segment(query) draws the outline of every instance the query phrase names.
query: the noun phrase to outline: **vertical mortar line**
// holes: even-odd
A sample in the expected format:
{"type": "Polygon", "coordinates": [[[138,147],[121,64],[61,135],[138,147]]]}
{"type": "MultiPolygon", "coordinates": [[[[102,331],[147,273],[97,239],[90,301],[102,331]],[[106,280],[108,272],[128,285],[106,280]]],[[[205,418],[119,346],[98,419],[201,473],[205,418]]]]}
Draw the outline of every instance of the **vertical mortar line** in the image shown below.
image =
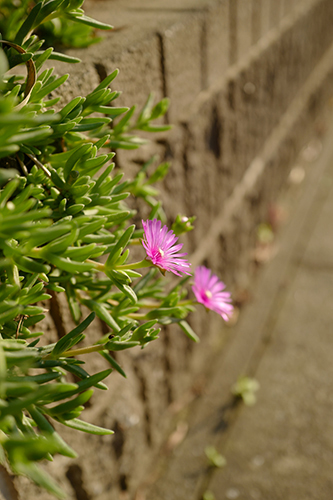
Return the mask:
{"type": "Polygon", "coordinates": [[[107,71],[105,65],[102,63],[96,63],[95,62],[94,67],[98,75],[100,82],[102,82],[108,75],[107,76],[107,71]]]}
{"type": "Polygon", "coordinates": [[[280,0],[270,0],[270,26],[271,28],[276,26],[279,24],[280,20],[280,6],[281,8],[280,2],[281,4],[280,0]]]}
{"type": "Polygon", "coordinates": [[[6,500],[19,500],[19,495],[17,489],[15,485],[12,477],[3,465],[0,465],[0,491],[3,496],[6,500]]]}
{"type": "Polygon", "coordinates": [[[252,44],[254,44],[261,38],[262,34],[262,2],[263,0],[252,0],[251,25],[251,40],[252,44]]]}
{"type": "Polygon", "coordinates": [[[91,500],[91,497],[87,491],[84,484],[84,480],[82,468],[77,464],[72,464],[67,468],[66,476],[70,483],[73,489],[76,499],[77,500],[91,500]]]}
{"type": "MultiPolygon", "coordinates": [[[[165,61],[165,50],[164,39],[163,35],[159,32],[156,33],[158,40],[160,56],[160,70],[162,86],[162,93],[164,98],[169,96],[168,95],[167,74],[166,66],[165,61]]],[[[168,125],[169,121],[169,115],[168,111],[167,111],[164,116],[164,120],[168,125]]]]}
{"type": "Polygon", "coordinates": [[[208,66],[207,62],[208,56],[207,33],[207,11],[206,8],[203,12],[204,17],[202,22],[200,38],[200,60],[201,82],[201,90],[205,90],[208,86],[208,66]]]}
{"type": "Polygon", "coordinates": [[[237,58],[238,47],[237,38],[237,30],[238,26],[237,19],[238,4],[238,0],[229,0],[229,64],[231,65],[235,63],[237,58]]]}
{"type": "Polygon", "coordinates": [[[151,428],[151,421],[149,407],[148,395],[148,391],[146,381],[143,373],[140,367],[140,362],[134,365],[134,370],[138,380],[140,384],[141,399],[144,411],[144,416],[145,420],[144,425],[144,430],[146,438],[147,444],[150,447],[152,443],[151,428]]]}
{"type": "MultiPolygon", "coordinates": [[[[191,180],[191,170],[188,158],[189,138],[189,128],[187,122],[182,122],[180,124],[184,131],[184,141],[182,145],[182,165],[184,173],[185,183],[188,187],[192,185],[191,180]]],[[[184,205],[186,209],[186,213],[191,214],[193,213],[192,208],[191,199],[190,197],[191,189],[187,189],[185,193],[184,200],[184,205]]],[[[188,238],[190,243],[191,253],[195,247],[195,243],[193,231],[188,232],[188,238]]]]}
{"type": "Polygon", "coordinates": [[[167,394],[167,405],[170,405],[173,401],[173,394],[171,378],[172,378],[172,367],[170,361],[170,357],[172,354],[169,336],[169,332],[166,326],[164,329],[163,342],[165,346],[164,353],[164,376],[165,374],[164,381],[165,385],[167,394]]]}
{"type": "Polygon", "coordinates": [[[56,329],[57,333],[59,339],[66,335],[66,331],[63,320],[57,294],[53,291],[49,289],[50,296],[51,294],[50,305],[50,315],[52,319],[56,329]]]}

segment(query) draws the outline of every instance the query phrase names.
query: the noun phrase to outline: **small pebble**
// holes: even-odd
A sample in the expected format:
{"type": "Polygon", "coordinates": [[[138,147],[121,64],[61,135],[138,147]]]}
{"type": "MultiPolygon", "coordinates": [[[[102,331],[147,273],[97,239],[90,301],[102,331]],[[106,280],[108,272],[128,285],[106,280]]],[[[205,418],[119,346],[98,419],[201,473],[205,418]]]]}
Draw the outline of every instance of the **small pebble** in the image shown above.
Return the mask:
{"type": "Polygon", "coordinates": [[[227,490],[226,494],[226,498],[230,500],[237,499],[239,497],[240,493],[241,492],[237,489],[235,488],[231,488],[227,490]]]}

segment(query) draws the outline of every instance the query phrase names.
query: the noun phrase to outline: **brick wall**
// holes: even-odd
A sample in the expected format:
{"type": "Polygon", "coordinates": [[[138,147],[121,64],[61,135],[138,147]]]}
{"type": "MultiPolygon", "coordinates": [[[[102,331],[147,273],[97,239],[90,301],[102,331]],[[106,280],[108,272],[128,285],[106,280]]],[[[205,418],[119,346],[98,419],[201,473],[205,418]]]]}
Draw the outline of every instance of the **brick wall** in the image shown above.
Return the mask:
{"type": "MultiPolygon", "coordinates": [[[[205,262],[233,289],[236,296],[248,287],[253,265],[250,251],[255,243],[255,227],[266,218],[268,209],[286,180],[291,162],[311,131],[314,122],[331,93],[333,78],[333,0],[91,0],[86,6],[87,13],[118,28],[106,36],[103,42],[84,51],[69,51],[84,58],[84,65],[67,68],[65,64],[60,71],[71,73],[65,98],[89,92],[106,75],[117,67],[121,70],[114,89],[123,90],[119,105],[143,104],[152,89],[158,99],[166,95],[172,99],[167,119],[175,125],[171,133],[158,135],[157,139],[139,151],[117,153],[117,162],[129,176],[138,168],[137,164],[155,154],[172,162],[171,170],[161,190],[166,212],[171,221],[180,212],[187,215],[197,215],[196,230],[188,235],[185,245],[191,250],[193,265],[205,262]]],[[[167,328],[156,342],[145,349],[117,355],[127,374],[127,381],[113,373],[109,378],[110,391],[94,393],[92,406],[86,410],[86,419],[114,429],[115,436],[89,436],[68,432],[65,437],[81,456],[75,463],[61,456],[47,469],[62,482],[71,500],[111,500],[139,498],[135,493],[151,472],[154,459],[164,441],[176,411],[198,392],[216,354],[227,341],[229,331],[216,316],[196,312],[191,321],[202,340],[195,346],[175,327],[167,328]]],[[[72,324],[61,296],[52,306],[47,328],[68,330],[72,324]]],[[[18,483],[22,498],[46,499],[51,498],[22,479],[18,483]]],[[[91,372],[101,368],[99,358],[89,361],[91,372]]],[[[94,328],[87,334],[98,337],[100,333],[94,328]]]]}

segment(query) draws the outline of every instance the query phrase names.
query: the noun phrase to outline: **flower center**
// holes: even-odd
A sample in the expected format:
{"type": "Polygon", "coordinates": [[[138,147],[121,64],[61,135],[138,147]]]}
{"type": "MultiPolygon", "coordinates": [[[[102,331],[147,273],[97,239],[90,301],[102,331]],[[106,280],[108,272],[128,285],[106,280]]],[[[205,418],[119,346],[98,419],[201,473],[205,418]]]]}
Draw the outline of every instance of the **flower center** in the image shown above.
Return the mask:
{"type": "Polygon", "coordinates": [[[206,289],[205,294],[208,299],[212,298],[212,294],[208,289],[207,291],[206,289]]]}
{"type": "Polygon", "coordinates": [[[158,250],[160,254],[161,257],[163,257],[165,252],[160,248],[158,250]]]}

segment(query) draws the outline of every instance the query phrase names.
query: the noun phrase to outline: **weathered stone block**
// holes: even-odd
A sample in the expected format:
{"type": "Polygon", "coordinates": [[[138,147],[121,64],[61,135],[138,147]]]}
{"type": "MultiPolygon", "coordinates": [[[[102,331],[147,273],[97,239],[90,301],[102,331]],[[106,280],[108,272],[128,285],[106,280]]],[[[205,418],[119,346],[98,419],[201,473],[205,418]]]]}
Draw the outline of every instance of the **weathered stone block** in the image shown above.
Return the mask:
{"type": "MultiPolygon", "coordinates": [[[[57,89],[50,94],[50,98],[61,96],[61,100],[57,106],[61,108],[63,107],[74,98],[78,96],[84,97],[94,90],[99,85],[100,81],[99,76],[94,65],[84,62],[73,64],[65,63],[51,60],[47,62],[46,66],[55,68],[54,74],[65,75],[67,72],[70,76],[59,89],[57,89]]],[[[81,57],[81,54],[74,53],[76,57],[81,57]]]]}
{"type": "Polygon", "coordinates": [[[253,13],[254,3],[248,0],[231,0],[237,2],[237,18],[236,22],[237,32],[237,60],[244,57],[247,53],[253,42],[252,31],[252,27],[253,13]]]}
{"type": "Polygon", "coordinates": [[[270,19],[271,27],[275,27],[279,25],[282,15],[282,0],[267,0],[270,1],[270,19]]]}
{"type": "Polygon", "coordinates": [[[165,31],[162,36],[164,52],[165,82],[167,96],[171,98],[171,104],[169,114],[169,118],[171,122],[176,121],[182,114],[186,114],[191,104],[202,88],[202,62],[201,58],[203,19],[202,15],[189,15],[184,21],[174,25],[165,31]]]}
{"type": "Polygon", "coordinates": [[[271,29],[270,10],[270,0],[261,0],[261,35],[263,36],[271,29]]]}
{"type": "Polygon", "coordinates": [[[229,22],[229,4],[226,0],[222,0],[211,5],[207,8],[204,27],[206,35],[205,37],[206,51],[203,71],[204,70],[207,74],[207,78],[205,82],[205,87],[214,84],[216,81],[224,76],[229,64],[230,45],[229,22]]]}

